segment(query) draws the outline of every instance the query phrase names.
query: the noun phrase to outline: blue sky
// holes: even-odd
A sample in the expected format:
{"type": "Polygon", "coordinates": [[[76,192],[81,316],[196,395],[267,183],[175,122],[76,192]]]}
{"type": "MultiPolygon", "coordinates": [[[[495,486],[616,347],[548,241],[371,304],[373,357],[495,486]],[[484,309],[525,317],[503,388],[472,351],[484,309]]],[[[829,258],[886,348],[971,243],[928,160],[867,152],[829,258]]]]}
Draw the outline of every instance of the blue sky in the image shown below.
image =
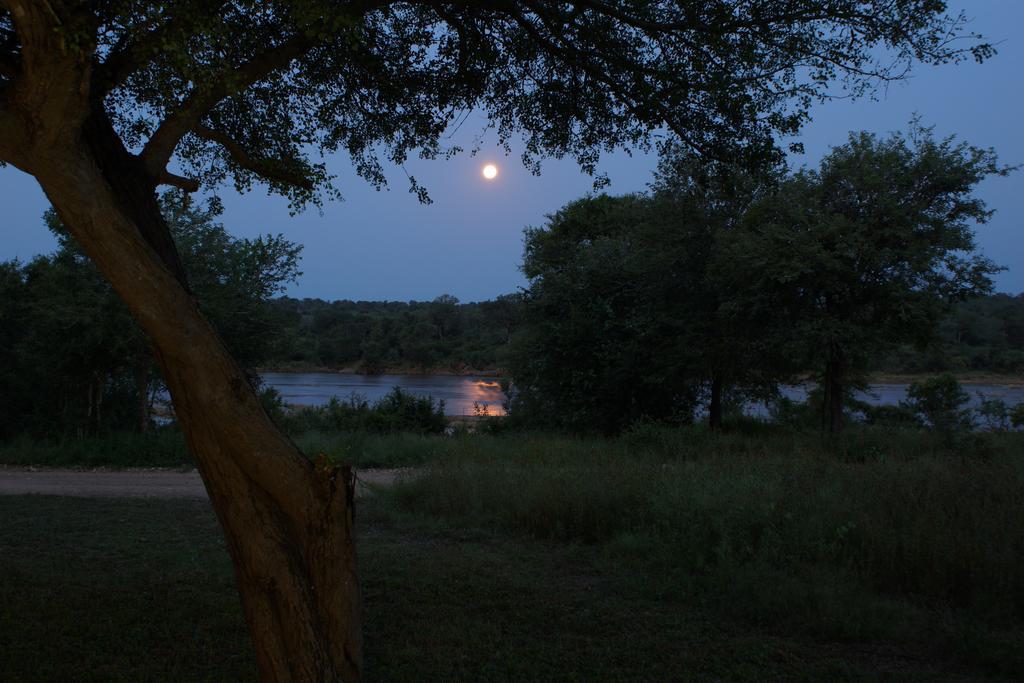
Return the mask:
{"type": "MultiPolygon", "coordinates": [[[[542,225],[546,215],[592,189],[592,181],[569,160],[548,160],[537,178],[521,166],[516,149],[507,159],[491,137],[475,158],[464,154],[448,161],[410,161],[405,169],[389,168],[390,190],[378,193],[354,175],[342,156],[328,162],[346,199],[290,217],[286,201],[258,190],[241,197],[227,187],[221,193],[226,210],[222,220],[234,235],[280,233],[305,246],[302,263],[303,276],[289,294],[330,299],[424,300],[449,292],[464,301],[482,300],[511,291],[525,282],[518,268],[521,260],[523,227],[542,225]],[[422,206],[407,190],[406,170],[429,189],[434,203],[422,206]],[[496,163],[501,170],[495,182],[484,182],[480,172],[486,162],[496,163]]],[[[829,147],[842,143],[852,129],[883,133],[905,129],[915,112],[941,136],[954,135],[976,146],[996,148],[1003,163],[1024,163],[1024,0],[951,1],[952,12],[963,8],[974,20],[970,28],[998,43],[999,55],[984,64],[916,68],[908,81],[892,85],[874,101],[834,101],[817,107],[801,138],[807,153],[790,158],[794,165],[815,165],[829,147]]],[[[1006,178],[989,178],[977,192],[997,212],[990,223],[978,229],[978,242],[983,253],[1009,269],[995,278],[998,291],[1024,292],[1024,169],[1006,178]]],[[[0,259],[28,259],[56,246],[40,219],[48,204],[34,180],[12,168],[0,169],[0,220],[3,226],[0,259]]],[[[657,160],[652,156],[618,153],[605,157],[600,168],[612,178],[608,192],[621,193],[644,190],[657,160]]],[[[468,121],[450,142],[470,147],[478,130],[468,121]]]]}

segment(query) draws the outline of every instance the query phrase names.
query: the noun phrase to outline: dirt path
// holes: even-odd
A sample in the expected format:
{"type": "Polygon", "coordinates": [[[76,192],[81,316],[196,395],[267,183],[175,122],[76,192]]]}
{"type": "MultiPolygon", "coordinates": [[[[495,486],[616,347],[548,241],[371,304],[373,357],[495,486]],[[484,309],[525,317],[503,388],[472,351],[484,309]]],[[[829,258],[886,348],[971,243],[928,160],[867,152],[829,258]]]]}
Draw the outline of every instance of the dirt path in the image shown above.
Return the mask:
{"type": "MultiPolygon", "coordinates": [[[[0,466],[0,495],[23,495],[30,494],[87,497],[128,498],[134,497],[151,498],[206,498],[207,495],[197,470],[156,469],[92,470],[4,467],[0,466]]],[[[366,495],[371,492],[367,485],[388,485],[403,471],[399,469],[366,469],[357,471],[357,495],[366,495]]]]}

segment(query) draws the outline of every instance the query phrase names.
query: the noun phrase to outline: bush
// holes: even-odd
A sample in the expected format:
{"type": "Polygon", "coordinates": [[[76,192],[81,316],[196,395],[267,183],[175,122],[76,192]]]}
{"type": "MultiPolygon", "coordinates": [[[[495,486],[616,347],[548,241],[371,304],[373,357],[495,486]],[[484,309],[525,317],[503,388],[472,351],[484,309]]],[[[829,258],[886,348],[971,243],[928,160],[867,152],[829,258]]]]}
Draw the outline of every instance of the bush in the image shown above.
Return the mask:
{"type": "Polygon", "coordinates": [[[392,433],[405,431],[423,434],[440,434],[444,432],[448,422],[445,417],[443,400],[434,401],[431,397],[418,397],[402,390],[396,386],[391,392],[375,404],[369,414],[366,427],[367,431],[378,433],[392,433]]]}
{"type": "Polygon", "coordinates": [[[981,402],[976,411],[983,422],[985,427],[991,431],[1005,431],[1010,428],[1011,420],[1011,411],[1006,402],[999,398],[987,398],[983,395],[979,393],[978,395],[981,402]]]}
{"type": "Polygon", "coordinates": [[[802,402],[797,401],[785,396],[779,396],[768,405],[769,411],[772,422],[781,426],[800,429],[813,427],[821,424],[821,417],[820,406],[813,406],[810,401],[802,402]]]}
{"type": "Polygon", "coordinates": [[[410,432],[420,434],[440,434],[444,432],[447,422],[444,412],[444,401],[436,401],[430,397],[419,397],[395,387],[391,392],[372,405],[362,396],[353,394],[343,401],[333,396],[325,406],[297,408],[278,418],[280,423],[289,433],[316,432],[367,432],[375,434],[388,434],[400,432],[410,432]]]}
{"type": "Polygon", "coordinates": [[[281,424],[285,421],[288,409],[284,401],[282,396],[278,390],[269,386],[261,386],[258,390],[258,397],[263,408],[270,418],[276,423],[281,424]]]}
{"type": "Polygon", "coordinates": [[[98,437],[44,439],[23,435],[9,441],[0,442],[0,463],[10,465],[28,465],[58,467],[160,467],[191,466],[193,461],[188,451],[184,437],[174,424],[156,428],[145,434],[130,432],[112,432],[98,437]]]}
{"type": "Polygon", "coordinates": [[[866,424],[889,427],[920,427],[922,423],[915,410],[909,406],[902,403],[898,405],[886,405],[868,406],[863,410],[866,424]]]}
{"type": "Polygon", "coordinates": [[[945,373],[910,385],[907,391],[908,400],[899,405],[919,415],[932,427],[943,432],[952,432],[968,430],[973,426],[969,411],[964,410],[963,406],[969,401],[969,397],[952,374],[945,373]]]}
{"type": "Polygon", "coordinates": [[[1011,411],[1010,417],[1011,423],[1014,428],[1024,428],[1024,403],[1020,403],[1011,411]]]}

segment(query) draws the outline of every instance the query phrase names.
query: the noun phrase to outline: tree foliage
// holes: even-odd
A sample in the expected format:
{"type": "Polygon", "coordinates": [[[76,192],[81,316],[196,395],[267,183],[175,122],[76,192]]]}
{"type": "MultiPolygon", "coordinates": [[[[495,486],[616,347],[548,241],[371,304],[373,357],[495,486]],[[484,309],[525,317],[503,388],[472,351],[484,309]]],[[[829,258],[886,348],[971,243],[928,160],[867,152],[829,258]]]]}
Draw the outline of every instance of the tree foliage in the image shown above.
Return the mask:
{"type": "MultiPolygon", "coordinates": [[[[259,3],[182,0],[166,3],[109,0],[97,3],[47,2],[60,33],[60,45],[73,58],[90,62],[92,115],[107,120],[152,180],[192,189],[229,180],[242,191],[261,181],[301,205],[332,189],[330,172],[318,157],[344,151],[360,174],[378,187],[386,182],[381,156],[400,165],[413,152],[430,159],[459,151],[445,146],[444,133],[472,110],[482,111],[502,143],[524,134],[524,161],[535,167],[541,157],[571,155],[593,172],[601,150],[620,145],[647,145],[651,132],[667,127],[692,149],[712,157],[774,154],[776,135],[795,133],[815,102],[834,96],[837,81],[848,94],[860,95],[882,82],[902,78],[915,60],[934,64],[992,55],[993,47],[974,36],[971,44],[960,44],[967,18],[947,14],[944,1],[916,0],[896,3],[879,0],[610,1],[475,3],[300,0],[259,3]],[[189,173],[185,179],[166,170],[172,157],[189,173]]],[[[0,8],[0,112],[28,95],[35,64],[23,48],[32,13],[13,1],[0,8]]],[[[2,158],[30,170],[30,160],[7,144],[2,158]]]]}
{"type": "Polygon", "coordinates": [[[822,387],[821,403],[830,429],[840,429],[847,394],[883,354],[905,344],[923,348],[936,339],[938,327],[954,303],[989,291],[996,265],[975,251],[974,228],[992,215],[972,191],[983,178],[1011,170],[998,165],[994,152],[934,137],[916,124],[909,134],[881,138],[861,132],[831,151],[816,171],[803,169],[787,175],[773,165],[758,170],[704,162],[677,152],[666,152],[650,196],[591,197],[571,203],[551,217],[546,228],[527,231],[524,271],[529,279],[522,332],[511,365],[519,411],[576,427],[617,429],[639,419],[688,419],[701,397],[708,403],[712,426],[720,424],[723,392],[739,398],[770,395],[777,384],[808,368],[818,371],[822,387]]]}
{"type": "Polygon", "coordinates": [[[674,324],[645,295],[645,288],[658,277],[648,268],[646,248],[638,240],[652,214],[645,198],[638,196],[611,197],[604,195],[572,202],[550,217],[546,227],[526,231],[523,270],[529,281],[523,309],[523,333],[515,339],[510,369],[514,380],[513,415],[538,423],[581,429],[616,430],[644,417],[666,418],[674,413],[685,415],[692,411],[695,395],[658,358],[664,346],[676,342],[669,328],[674,324]]]}
{"type": "MultiPolygon", "coordinates": [[[[51,210],[44,220],[58,238],[58,249],[51,255],[37,257],[28,263],[6,262],[0,265],[0,329],[0,391],[6,408],[0,412],[0,437],[24,431],[51,434],[90,434],[109,429],[128,429],[148,423],[151,396],[159,387],[159,375],[146,339],[117,296],[51,210]]],[[[220,209],[215,202],[206,207],[185,206],[180,197],[169,193],[161,200],[197,300],[244,367],[249,367],[266,360],[281,322],[268,301],[297,276],[299,247],[280,236],[269,235],[247,240],[231,237],[216,219],[220,209]]]]}
{"type": "Polygon", "coordinates": [[[518,295],[500,295],[495,300],[476,303],[438,303],[434,301],[364,301],[279,298],[272,302],[279,325],[273,332],[273,340],[267,365],[275,368],[305,370],[320,367],[375,372],[387,371],[398,372],[495,370],[505,368],[509,340],[517,328],[518,295]],[[440,338],[437,324],[438,305],[443,306],[444,338],[440,338]]]}
{"type": "Polygon", "coordinates": [[[974,227],[987,221],[992,214],[972,191],[987,176],[1011,171],[998,165],[995,153],[949,139],[939,140],[915,123],[909,133],[882,138],[868,133],[852,134],[846,144],[834,148],[815,170],[801,169],[780,185],[778,192],[750,209],[744,230],[733,233],[727,248],[734,310],[821,372],[830,429],[840,429],[844,388],[869,366],[872,357],[899,344],[927,345],[952,303],[992,290],[990,276],[1000,268],[975,251],[974,227]]]}
{"type": "Polygon", "coordinates": [[[969,429],[972,425],[971,414],[963,408],[969,401],[969,396],[951,374],[943,374],[909,385],[907,392],[907,400],[900,405],[913,411],[925,419],[930,426],[940,431],[949,433],[969,429]]]}

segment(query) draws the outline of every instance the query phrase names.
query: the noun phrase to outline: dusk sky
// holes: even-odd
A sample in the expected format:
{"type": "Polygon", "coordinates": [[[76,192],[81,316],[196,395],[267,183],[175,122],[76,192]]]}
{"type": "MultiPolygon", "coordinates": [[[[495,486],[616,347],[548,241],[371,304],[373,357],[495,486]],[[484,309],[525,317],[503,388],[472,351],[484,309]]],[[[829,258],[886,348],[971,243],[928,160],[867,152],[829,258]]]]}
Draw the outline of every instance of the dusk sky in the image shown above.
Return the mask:
{"type": "MultiPolygon", "coordinates": [[[[304,246],[301,280],[288,291],[293,296],[364,300],[426,300],[447,292],[464,301],[484,300],[514,290],[525,282],[520,271],[523,227],[543,225],[546,215],[592,190],[592,181],[570,160],[548,160],[537,178],[521,166],[517,149],[507,158],[490,135],[476,158],[463,154],[450,161],[409,161],[405,169],[390,167],[391,189],[379,193],[354,175],[344,156],[328,161],[346,201],[325,203],[322,214],[313,209],[290,217],[286,201],[258,190],[242,197],[225,187],[221,193],[226,209],[222,221],[233,234],[244,236],[279,232],[304,246]],[[406,171],[428,188],[434,203],[422,206],[408,190],[406,171]],[[494,181],[484,181],[480,171],[487,162],[496,164],[500,172],[494,181]]],[[[970,27],[998,44],[999,55],[982,65],[971,63],[934,68],[917,65],[910,80],[878,93],[878,101],[835,101],[819,106],[801,138],[807,153],[790,158],[793,165],[815,165],[830,146],[841,144],[852,129],[882,133],[905,129],[915,112],[941,136],[954,135],[976,146],[996,148],[1003,163],[1024,163],[1024,34],[1024,0],[964,0],[950,3],[952,11],[966,10],[974,19],[970,27]]],[[[978,191],[997,215],[978,231],[978,243],[985,254],[1009,269],[996,277],[997,290],[1014,293],[1024,292],[1024,170],[1005,178],[991,178],[978,191]]],[[[0,222],[3,226],[0,259],[29,259],[56,246],[40,219],[48,204],[34,180],[12,168],[0,169],[0,222]]],[[[657,157],[616,153],[605,158],[600,167],[612,180],[607,191],[615,194],[645,190],[657,157]]],[[[449,144],[470,148],[482,125],[471,118],[452,137],[449,144]]]]}

